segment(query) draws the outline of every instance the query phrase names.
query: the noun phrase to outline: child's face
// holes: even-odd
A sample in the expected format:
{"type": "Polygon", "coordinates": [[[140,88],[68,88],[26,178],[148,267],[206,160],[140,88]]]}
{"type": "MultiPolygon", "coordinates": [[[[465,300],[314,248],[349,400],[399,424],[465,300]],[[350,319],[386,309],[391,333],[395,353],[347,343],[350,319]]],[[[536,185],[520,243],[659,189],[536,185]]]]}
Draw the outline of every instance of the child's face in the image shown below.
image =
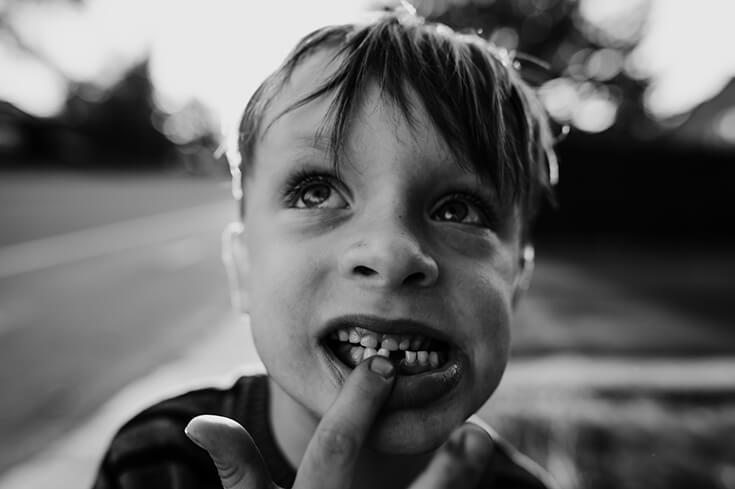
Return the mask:
{"type": "Polygon", "coordinates": [[[417,105],[415,127],[410,127],[398,110],[381,100],[375,87],[371,89],[350,130],[346,156],[341,162],[337,179],[326,147],[314,141],[332,99],[323,98],[284,115],[268,126],[282,110],[316,87],[328,69],[323,56],[314,56],[297,69],[291,81],[268,109],[263,127],[268,127],[257,147],[254,165],[246,182],[245,240],[249,262],[248,301],[255,343],[273,381],[294,401],[291,408],[320,418],[331,405],[362,347],[338,337],[356,326],[366,336],[385,343],[394,358],[414,357],[400,348],[409,334],[409,351],[436,351],[433,365],[430,352],[425,366],[399,367],[399,376],[387,407],[375,425],[371,444],[388,452],[416,453],[436,447],[448,434],[486,401],[498,384],[507,361],[512,300],[519,274],[519,221],[517,215],[500,225],[493,216],[493,196],[487,185],[480,184],[474,174],[460,168],[417,105]]]}

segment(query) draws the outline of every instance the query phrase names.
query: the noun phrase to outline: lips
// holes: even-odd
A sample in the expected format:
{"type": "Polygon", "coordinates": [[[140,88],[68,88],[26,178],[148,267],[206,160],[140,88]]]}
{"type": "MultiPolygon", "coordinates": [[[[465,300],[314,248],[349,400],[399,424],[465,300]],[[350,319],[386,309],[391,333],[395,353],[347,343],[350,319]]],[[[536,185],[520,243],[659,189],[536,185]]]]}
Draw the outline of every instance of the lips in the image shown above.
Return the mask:
{"type": "Polygon", "coordinates": [[[361,361],[374,355],[380,355],[390,359],[396,367],[398,375],[392,392],[385,409],[397,409],[422,406],[449,393],[459,381],[463,370],[458,349],[451,343],[444,332],[426,324],[411,320],[388,320],[372,316],[354,315],[335,318],[327,323],[322,341],[330,361],[346,376],[361,361]]]}

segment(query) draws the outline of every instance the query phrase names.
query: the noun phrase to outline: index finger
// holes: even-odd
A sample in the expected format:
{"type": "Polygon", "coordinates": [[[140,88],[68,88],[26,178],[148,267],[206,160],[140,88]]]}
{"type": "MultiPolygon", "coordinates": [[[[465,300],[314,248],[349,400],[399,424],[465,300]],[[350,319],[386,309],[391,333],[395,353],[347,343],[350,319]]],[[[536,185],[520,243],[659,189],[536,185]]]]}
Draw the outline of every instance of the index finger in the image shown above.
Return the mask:
{"type": "Polygon", "coordinates": [[[388,396],[395,377],[395,367],[387,358],[376,355],[359,364],[345,382],[339,395],[319,424],[307,448],[296,477],[294,488],[303,489],[341,489],[350,485],[355,461],[366,436],[379,410],[388,396]]]}

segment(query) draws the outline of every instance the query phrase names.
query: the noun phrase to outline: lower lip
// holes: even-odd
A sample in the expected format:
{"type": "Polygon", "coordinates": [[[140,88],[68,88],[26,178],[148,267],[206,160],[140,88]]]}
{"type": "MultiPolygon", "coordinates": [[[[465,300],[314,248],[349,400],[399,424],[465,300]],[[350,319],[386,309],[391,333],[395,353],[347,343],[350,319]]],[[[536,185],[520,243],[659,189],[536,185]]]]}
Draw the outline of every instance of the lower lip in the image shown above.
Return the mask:
{"type": "MultiPolygon", "coordinates": [[[[398,375],[390,395],[384,407],[388,411],[416,408],[422,407],[447,395],[455,388],[461,379],[463,368],[456,350],[451,350],[447,360],[441,368],[414,375],[398,375]]],[[[343,372],[345,377],[353,370],[336,357],[329,347],[322,346],[327,353],[328,360],[343,372]]]]}

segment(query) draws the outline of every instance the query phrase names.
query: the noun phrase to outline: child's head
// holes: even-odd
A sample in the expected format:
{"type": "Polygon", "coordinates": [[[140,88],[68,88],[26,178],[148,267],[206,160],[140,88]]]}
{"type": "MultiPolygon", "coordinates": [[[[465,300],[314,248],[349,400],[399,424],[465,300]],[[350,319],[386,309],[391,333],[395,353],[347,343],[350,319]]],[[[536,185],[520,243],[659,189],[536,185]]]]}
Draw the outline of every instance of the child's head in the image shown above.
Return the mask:
{"type": "Polygon", "coordinates": [[[400,369],[395,389],[373,432],[374,446],[384,451],[413,453],[433,448],[488,399],[498,384],[507,361],[510,321],[514,299],[526,280],[531,263],[524,254],[529,224],[540,199],[550,191],[551,139],[546,117],[506,55],[476,36],[458,34],[445,27],[427,24],[412,16],[391,14],[366,25],[329,26],[304,38],[281,67],[261,85],[245,110],[240,133],[244,231],[234,236],[234,261],[243,300],[247,301],[256,346],[268,370],[280,411],[316,420],[326,411],[354,364],[382,347],[400,369]]]}

